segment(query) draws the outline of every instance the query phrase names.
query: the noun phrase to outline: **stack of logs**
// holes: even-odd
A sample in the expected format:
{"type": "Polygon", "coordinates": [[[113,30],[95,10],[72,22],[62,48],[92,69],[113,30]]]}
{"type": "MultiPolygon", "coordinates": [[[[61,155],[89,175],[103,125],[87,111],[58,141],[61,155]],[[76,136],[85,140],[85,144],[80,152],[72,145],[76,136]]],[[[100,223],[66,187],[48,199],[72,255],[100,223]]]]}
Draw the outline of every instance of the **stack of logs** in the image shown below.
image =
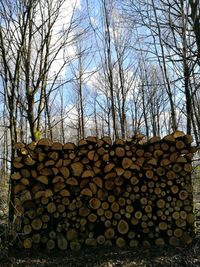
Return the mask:
{"type": "Polygon", "coordinates": [[[58,143],[53,143],[48,139],[42,139],[37,142],[33,142],[28,145],[17,143],[15,148],[17,155],[13,162],[14,170],[11,176],[13,198],[15,213],[14,223],[18,236],[18,243],[20,247],[29,249],[33,247],[45,247],[49,250],[56,248],[63,250],[70,249],[74,251],[80,250],[83,245],[90,246],[104,245],[109,246],[113,244],[119,247],[129,246],[135,248],[141,244],[147,248],[153,245],[161,246],[168,244],[175,246],[191,243],[194,232],[194,221],[191,176],[192,168],[191,161],[196,148],[191,146],[192,137],[180,131],[176,132],[163,138],[154,137],[146,141],[143,135],[137,135],[126,141],[119,139],[112,143],[109,137],[100,138],[90,137],[79,141],[78,145],[71,143],[62,144],[58,143]]]}

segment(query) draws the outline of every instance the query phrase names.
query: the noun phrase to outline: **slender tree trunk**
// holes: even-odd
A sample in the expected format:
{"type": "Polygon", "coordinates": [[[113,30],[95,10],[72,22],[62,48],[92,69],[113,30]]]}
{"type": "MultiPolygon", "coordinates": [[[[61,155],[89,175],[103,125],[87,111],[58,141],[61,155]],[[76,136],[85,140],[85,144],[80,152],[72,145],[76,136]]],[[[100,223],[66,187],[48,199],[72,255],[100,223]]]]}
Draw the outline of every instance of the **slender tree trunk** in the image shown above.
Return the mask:
{"type": "Polygon", "coordinates": [[[110,96],[111,107],[112,121],[113,127],[112,127],[114,138],[118,138],[119,137],[117,128],[116,117],[116,110],[115,101],[114,90],[113,73],[112,58],[111,43],[110,22],[110,18],[111,14],[109,14],[109,11],[107,5],[105,0],[103,0],[103,9],[104,15],[105,21],[104,19],[105,27],[105,50],[106,64],[108,79],[109,88],[110,96]]]}
{"type": "Polygon", "coordinates": [[[49,98],[46,93],[46,90],[45,92],[45,96],[44,94],[45,102],[45,111],[46,115],[45,113],[47,128],[48,133],[47,135],[52,141],[53,139],[53,134],[51,124],[51,117],[49,103],[49,98]]]}
{"type": "MultiPolygon", "coordinates": [[[[11,148],[11,156],[10,161],[11,159],[10,169],[10,173],[12,173],[14,172],[14,168],[13,164],[15,156],[15,153],[14,146],[17,142],[17,136],[16,125],[14,117],[10,114],[10,130],[11,148]]],[[[13,186],[13,181],[14,180],[10,179],[9,188],[9,222],[11,223],[13,221],[14,215],[14,194],[12,194],[12,189],[14,185],[13,186]]]]}
{"type": "Polygon", "coordinates": [[[28,108],[28,112],[27,116],[29,124],[31,137],[32,141],[36,141],[36,125],[34,113],[34,97],[31,93],[30,95],[27,95],[28,108]]]}
{"type": "MultiPolygon", "coordinates": [[[[82,84],[82,78],[80,76],[79,83],[79,90],[80,106],[80,112],[81,126],[80,124],[81,128],[80,126],[81,134],[81,138],[85,138],[85,132],[84,117],[84,112],[83,103],[83,99],[82,84]]],[[[81,76],[83,74],[79,75],[81,76]]]]}
{"type": "Polygon", "coordinates": [[[98,125],[98,123],[99,125],[97,116],[96,101],[96,97],[94,100],[94,114],[95,128],[96,136],[98,139],[99,136],[99,132],[98,125]]]}
{"type": "Polygon", "coordinates": [[[61,132],[62,142],[64,145],[65,141],[65,133],[64,118],[64,100],[63,89],[62,87],[61,96],[61,132]]]}
{"type": "MultiPolygon", "coordinates": [[[[171,118],[172,126],[172,130],[175,131],[177,130],[177,124],[176,113],[174,105],[173,95],[171,90],[170,83],[167,72],[167,68],[165,54],[163,43],[161,35],[161,30],[160,25],[158,19],[157,13],[155,5],[154,0],[151,0],[151,2],[153,9],[155,19],[158,32],[158,37],[160,46],[162,62],[158,54],[157,47],[156,50],[158,59],[163,75],[163,77],[166,83],[165,87],[169,98],[170,107],[171,111],[171,118]]],[[[154,42],[156,48],[156,41],[154,38],[154,42]]],[[[153,33],[152,36],[154,37],[153,33]]]]}
{"type": "Polygon", "coordinates": [[[145,124],[145,128],[147,139],[149,136],[149,129],[147,116],[146,107],[145,97],[144,90],[144,86],[143,81],[141,86],[142,92],[142,101],[143,115],[145,124]]]}
{"type": "MultiPolygon", "coordinates": [[[[196,39],[196,43],[198,52],[197,59],[198,57],[198,63],[200,66],[200,26],[199,28],[200,22],[200,15],[199,17],[200,5],[199,0],[189,0],[190,8],[191,12],[191,16],[193,24],[192,23],[193,30],[195,34],[196,39]]],[[[181,0],[182,3],[183,0],[181,0]]]]}
{"type": "Polygon", "coordinates": [[[181,1],[181,5],[182,21],[182,29],[183,47],[183,68],[184,82],[184,86],[186,102],[186,107],[187,125],[187,134],[190,134],[191,136],[192,120],[192,102],[190,90],[190,70],[187,58],[188,58],[188,49],[186,32],[187,28],[187,21],[184,10],[184,3],[185,2],[181,1]]]}

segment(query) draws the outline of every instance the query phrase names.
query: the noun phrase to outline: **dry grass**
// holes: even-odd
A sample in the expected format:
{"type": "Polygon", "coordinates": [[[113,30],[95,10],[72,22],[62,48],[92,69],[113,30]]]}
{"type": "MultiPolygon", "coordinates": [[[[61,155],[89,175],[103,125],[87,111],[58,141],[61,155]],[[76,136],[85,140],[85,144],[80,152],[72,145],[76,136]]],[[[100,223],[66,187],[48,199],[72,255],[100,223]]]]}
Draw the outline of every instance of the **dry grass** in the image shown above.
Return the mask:
{"type": "Polygon", "coordinates": [[[6,183],[0,183],[0,226],[2,223],[6,223],[8,216],[8,183],[4,182],[6,183]]]}

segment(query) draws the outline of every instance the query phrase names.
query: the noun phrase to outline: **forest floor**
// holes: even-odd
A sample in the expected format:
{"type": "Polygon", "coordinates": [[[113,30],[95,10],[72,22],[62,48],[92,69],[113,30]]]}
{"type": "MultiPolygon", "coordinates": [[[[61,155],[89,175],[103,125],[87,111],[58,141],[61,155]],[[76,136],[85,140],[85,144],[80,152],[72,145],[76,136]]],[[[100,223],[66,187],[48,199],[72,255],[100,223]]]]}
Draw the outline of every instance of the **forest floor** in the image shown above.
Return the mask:
{"type": "Polygon", "coordinates": [[[23,252],[18,250],[2,251],[0,254],[0,267],[64,267],[195,267],[200,266],[200,238],[194,240],[194,243],[190,247],[173,249],[168,247],[164,249],[153,248],[149,250],[144,250],[140,249],[136,251],[128,249],[120,250],[114,247],[110,248],[85,249],[78,253],[74,253],[66,252],[68,253],[55,252],[50,254],[39,252],[40,251],[23,252]]]}

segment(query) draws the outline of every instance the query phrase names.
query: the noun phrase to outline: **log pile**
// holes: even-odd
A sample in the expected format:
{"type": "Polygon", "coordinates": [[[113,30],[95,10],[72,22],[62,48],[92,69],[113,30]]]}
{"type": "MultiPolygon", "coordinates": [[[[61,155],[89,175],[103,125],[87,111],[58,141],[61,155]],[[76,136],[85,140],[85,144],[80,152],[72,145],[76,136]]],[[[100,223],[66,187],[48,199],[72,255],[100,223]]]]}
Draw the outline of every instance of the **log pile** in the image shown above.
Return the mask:
{"type": "Polygon", "coordinates": [[[168,244],[175,246],[191,243],[194,232],[194,221],[191,176],[192,168],[191,161],[196,148],[191,146],[192,137],[177,130],[176,132],[163,138],[154,137],[146,141],[143,135],[137,135],[126,141],[119,139],[112,143],[109,137],[100,138],[90,137],[79,141],[78,145],[71,143],[62,144],[54,143],[47,139],[42,139],[36,143],[33,142],[27,145],[18,142],[15,147],[17,155],[13,163],[15,170],[11,175],[15,214],[14,223],[18,236],[18,245],[23,248],[45,247],[49,250],[57,248],[63,250],[70,249],[74,251],[80,250],[82,246],[93,246],[102,245],[109,246],[113,244],[119,247],[129,246],[135,248],[141,244],[147,248],[153,245],[161,246],[168,244]]]}

